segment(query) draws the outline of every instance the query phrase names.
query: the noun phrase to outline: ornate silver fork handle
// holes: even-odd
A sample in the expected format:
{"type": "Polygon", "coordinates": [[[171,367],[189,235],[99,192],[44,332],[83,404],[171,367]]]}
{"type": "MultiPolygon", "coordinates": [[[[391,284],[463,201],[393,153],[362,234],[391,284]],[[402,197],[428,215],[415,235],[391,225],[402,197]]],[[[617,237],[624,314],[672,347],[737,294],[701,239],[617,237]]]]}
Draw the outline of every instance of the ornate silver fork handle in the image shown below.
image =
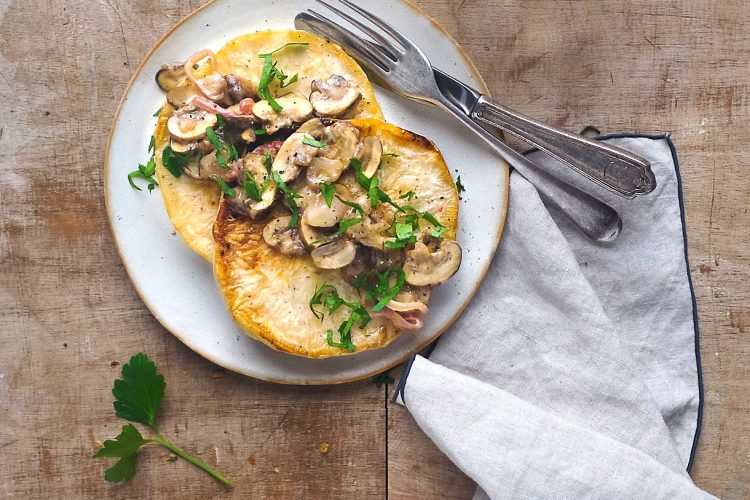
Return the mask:
{"type": "Polygon", "coordinates": [[[485,124],[499,128],[524,140],[569,165],[583,175],[617,193],[628,198],[651,192],[657,185],[648,161],[623,149],[611,147],[605,143],[592,140],[537,121],[531,118],[511,110],[482,95],[471,112],[471,117],[485,124]]]}

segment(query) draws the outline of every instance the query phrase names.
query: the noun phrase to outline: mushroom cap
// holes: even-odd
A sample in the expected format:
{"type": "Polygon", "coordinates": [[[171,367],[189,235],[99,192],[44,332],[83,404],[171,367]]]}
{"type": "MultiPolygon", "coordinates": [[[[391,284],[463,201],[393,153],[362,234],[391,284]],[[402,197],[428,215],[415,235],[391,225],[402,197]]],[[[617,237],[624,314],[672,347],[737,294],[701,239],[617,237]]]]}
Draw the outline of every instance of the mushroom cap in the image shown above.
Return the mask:
{"type": "Polygon", "coordinates": [[[263,241],[270,246],[278,248],[282,254],[291,256],[302,255],[304,252],[304,247],[299,238],[296,228],[289,226],[291,220],[291,216],[284,216],[273,219],[266,224],[262,232],[263,241]]]}
{"type": "Polygon", "coordinates": [[[167,92],[167,102],[176,108],[180,108],[190,102],[193,97],[202,95],[199,88],[193,84],[189,84],[173,88],[167,92]]]}
{"type": "Polygon", "coordinates": [[[361,140],[358,145],[356,150],[355,157],[361,161],[362,173],[368,178],[372,178],[375,174],[380,164],[383,151],[382,141],[376,136],[368,136],[361,140]]]}
{"type": "Polygon", "coordinates": [[[316,79],[311,82],[311,88],[310,101],[315,111],[319,116],[328,117],[338,117],[347,111],[361,96],[360,92],[350,84],[348,80],[340,75],[335,74],[324,80],[322,79],[316,79]]]}
{"type": "Polygon", "coordinates": [[[347,265],[353,261],[356,255],[356,245],[350,241],[345,239],[338,239],[334,241],[320,246],[312,250],[310,255],[317,268],[324,269],[339,269],[347,265]]]}
{"type": "Polygon", "coordinates": [[[322,157],[315,157],[312,160],[306,172],[306,175],[309,185],[316,186],[322,182],[334,182],[339,179],[341,175],[348,166],[348,162],[340,159],[334,159],[322,157]]]}
{"type": "Polygon", "coordinates": [[[360,135],[359,130],[349,122],[345,121],[337,121],[325,129],[322,139],[327,145],[323,148],[321,148],[320,155],[327,158],[343,160],[348,166],[350,160],[355,154],[360,135]]]}
{"type": "Polygon", "coordinates": [[[407,257],[403,267],[406,282],[412,285],[419,286],[436,285],[444,282],[456,273],[460,265],[462,254],[461,248],[456,241],[443,239],[437,248],[432,250],[421,241],[416,243],[414,249],[407,252],[407,257]]]}
{"type": "Polygon", "coordinates": [[[296,179],[300,172],[301,168],[310,165],[314,157],[319,154],[320,148],[304,144],[305,139],[312,140],[313,138],[309,134],[295,132],[286,139],[277,153],[273,161],[272,170],[278,173],[282,181],[286,183],[296,179]]]}
{"type": "Polygon", "coordinates": [[[179,111],[171,116],[168,121],[168,130],[171,137],[177,141],[188,142],[199,140],[206,136],[206,129],[217,124],[217,119],[215,115],[204,110],[192,108],[191,110],[185,109],[179,111]]]}
{"type": "Polygon", "coordinates": [[[184,62],[176,62],[174,63],[168,63],[161,66],[155,76],[156,81],[159,87],[166,92],[170,91],[185,84],[187,80],[187,76],[184,70],[184,62]]]}
{"type": "Polygon", "coordinates": [[[343,203],[336,197],[333,198],[330,207],[326,204],[323,195],[317,192],[308,202],[303,214],[304,222],[310,226],[326,228],[332,227],[345,218],[351,212],[351,208],[343,203]]]}
{"type": "Polygon", "coordinates": [[[260,100],[253,105],[252,110],[253,114],[266,124],[267,133],[273,133],[283,128],[288,128],[295,124],[304,122],[308,120],[312,114],[313,109],[311,103],[305,98],[299,94],[291,93],[275,99],[278,104],[282,107],[281,111],[275,111],[267,100],[260,100]]]}

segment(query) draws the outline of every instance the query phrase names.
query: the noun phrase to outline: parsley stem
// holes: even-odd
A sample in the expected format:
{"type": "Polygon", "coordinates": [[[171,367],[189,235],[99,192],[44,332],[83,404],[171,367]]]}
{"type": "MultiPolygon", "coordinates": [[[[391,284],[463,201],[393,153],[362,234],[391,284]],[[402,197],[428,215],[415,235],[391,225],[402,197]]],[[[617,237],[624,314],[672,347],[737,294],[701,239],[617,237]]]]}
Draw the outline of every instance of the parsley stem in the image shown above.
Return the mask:
{"type": "Polygon", "coordinates": [[[179,456],[183,458],[209,474],[225,486],[230,486],[231,484],[229,480],[224,477],[217,471],[198,459],[193,457],[164,438],[160,434],[153,441],[157,442],[179,456]]]}

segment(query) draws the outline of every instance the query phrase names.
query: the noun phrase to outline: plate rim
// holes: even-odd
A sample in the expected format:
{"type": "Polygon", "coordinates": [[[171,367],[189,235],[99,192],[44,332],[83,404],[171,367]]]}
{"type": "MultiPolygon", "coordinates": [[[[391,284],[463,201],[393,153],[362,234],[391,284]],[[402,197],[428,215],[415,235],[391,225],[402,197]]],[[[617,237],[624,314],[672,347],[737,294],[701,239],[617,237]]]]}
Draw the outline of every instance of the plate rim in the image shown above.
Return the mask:
{"type": "MultiPolygon", "coordinates": [[[[113,215],[109,199],[109,179],[110,151],[117,123],[125,103],[134,83],[153,54],[174,32],[190,19],[206,8],[224,0],[210,0],[184,16],[159,38],[146,54],[136,68],[124,89],[113,116],[106,144],[103,165],[103,184],[105,208],[111,236],[116,250],[130,282],[144,305],[162,327],[191,350],[205,359],[225,369],[241,375],[269,382],[287,385],[336,385],[359,381],[390,370],[404,362],[413,355],[418,353],[436,340],[451,327],[472,301],[486,277],[498,249],[506,225],[509,198],[510,168],[509,164],[501,158],[497,158],[504,173],[505,185],[505,195],[502,201],[500,219],[494,240],[494,249],[491,256],[482,270],[479,278],[469,294],[467,299],[449,320],[431,336],[403,355],[398,357],[384,368],[377,368],[356,376],[303,383],[279,379],[275,377],[252,374],[227,366],[214,356],[203,352],[198,346],[194,346],[185,341],[183,335],[167,327],[153,306],[145,297],[131,272],[130,266],[123,256],[113,221],[113,215]]],[[[415,14],[429,21],[455,48],[479,84],[479,90],[490,97],[490,91],[477,68],[466,52],[442,25],[411,0],[396,0],[412,10],[415,14]]]]}

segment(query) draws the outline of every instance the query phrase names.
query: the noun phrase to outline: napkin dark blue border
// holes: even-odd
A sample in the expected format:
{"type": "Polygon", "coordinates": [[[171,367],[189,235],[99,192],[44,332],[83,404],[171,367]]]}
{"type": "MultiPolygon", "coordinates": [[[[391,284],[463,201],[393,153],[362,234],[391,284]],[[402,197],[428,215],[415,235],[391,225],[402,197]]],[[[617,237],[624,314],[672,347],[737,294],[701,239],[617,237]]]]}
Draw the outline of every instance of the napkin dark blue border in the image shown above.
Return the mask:
{"type": "MultiPolygon", "coordinates": [[[[687,471],[691,470],[694,461],[702,424],[704,397],[704,392],[700,353],[699,328],[697,306],[689,262],[683,192],[682,179],[679,163],[675,146],[669,133],[652,134],[634,133],[614,133],[595,137],[596,140],[603,140],[623,138],[643,138],[656,140],[665,139],[670,149],[675,169],[683,237],[686,272],[691,293],[694,327],[694,344],[699,394],[696,428],[688,464],[687,471]]],[[[402,374],[391,399],[395,402],[399,396],[405,404],[405,385],[415,358],[416,354],[410,357],[405,363],[402,374]]],[[[422,355],[428,359],[439,342],[439,338],[430,345],[422,355]]],[[[523,153],[526,155],[535,152],[537,148],[533,148],[523,153]]]]}

